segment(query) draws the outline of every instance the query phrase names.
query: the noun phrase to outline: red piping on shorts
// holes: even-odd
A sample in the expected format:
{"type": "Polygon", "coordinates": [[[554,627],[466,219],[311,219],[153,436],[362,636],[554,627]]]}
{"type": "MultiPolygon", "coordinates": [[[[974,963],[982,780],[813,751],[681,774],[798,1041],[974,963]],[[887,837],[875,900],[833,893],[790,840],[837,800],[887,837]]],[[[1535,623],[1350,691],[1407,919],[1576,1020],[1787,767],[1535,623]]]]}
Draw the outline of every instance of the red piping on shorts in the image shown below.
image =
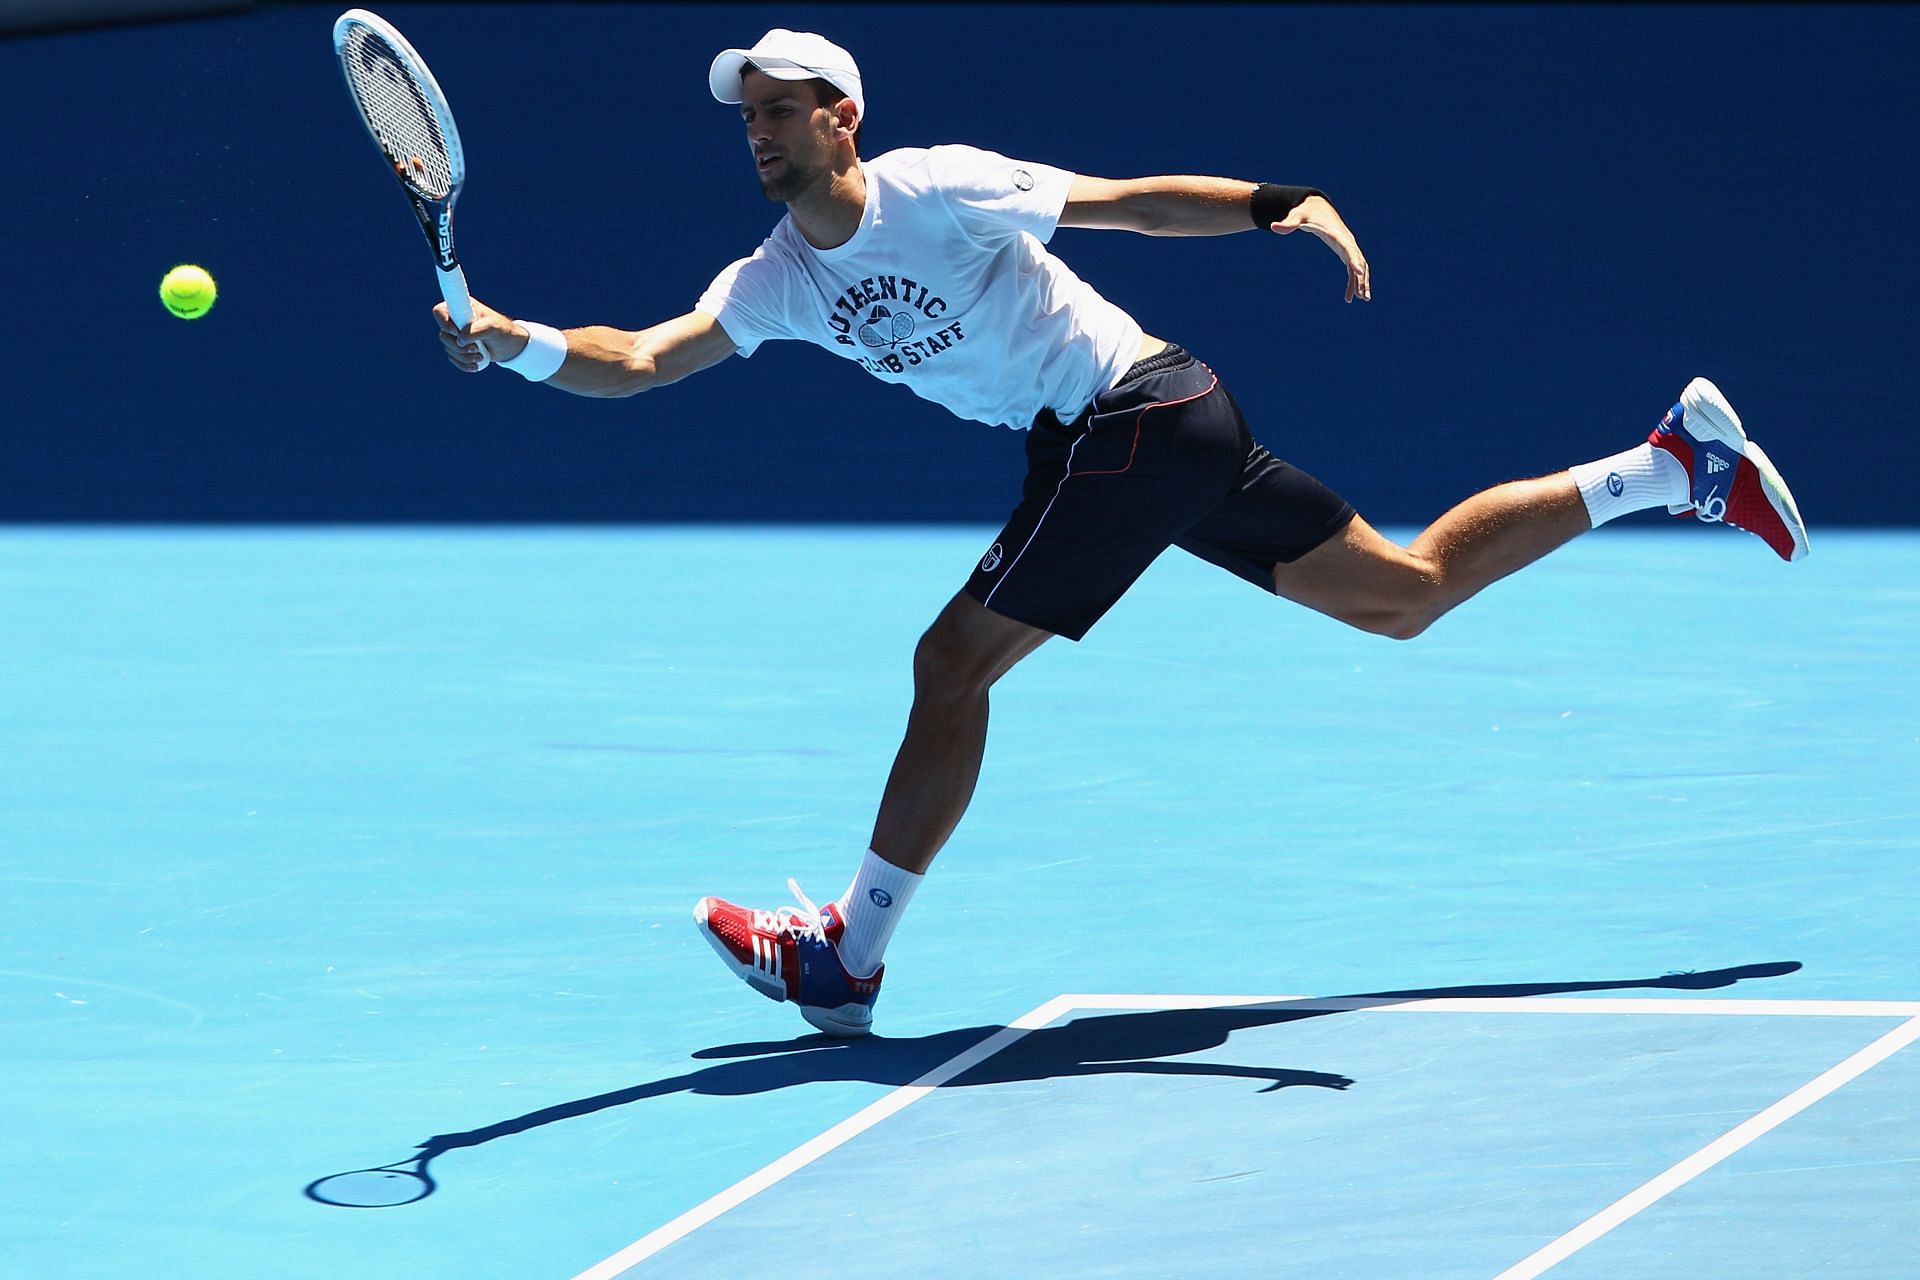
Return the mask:
{"type": "Polygon", "coordinates": [[[1136,454],[1145,414],[1153,409],[1172,406],[1193,401],[1212,393],[1218,387],[1218,376],[1214,373],[1208,387],[1201,392],[1175,401],[1157,402],[1144,406],[1137,415],[1134,435],[1127,462],[1123,467],[1104,471],[1068,472],[1062,481],[1079,476],[1097,476],[1122,474],[1131,468],[1136,454]]]}
{"type": "Polygon", "coordinates": [[[1067,465],[1052,497],[1018,552],[1014,554],[1000,578],[988,592],[982,603],[990,606],[994,595],[1012,576],[1024,554],[1038,535],[1067,481],[1078,476],[1088,476],[1121,474],[1130,469],[1135,456],[1145,414],[1152,409],[1171,406],[1196,400],[1212,393],[1218,387],[1218,376],[1210,370],[1211,378],[1209,386],[1201,392],[1175,401],[1157,402],[1144,406],[1136,417],[1135,432],[1127,463],[1122,468],[1104,471],[1074,472],[1072,468],[1072,458],[1078,447],[1088,436],[1084,435],[1075,439],[1069,449],[1067,465]]]}

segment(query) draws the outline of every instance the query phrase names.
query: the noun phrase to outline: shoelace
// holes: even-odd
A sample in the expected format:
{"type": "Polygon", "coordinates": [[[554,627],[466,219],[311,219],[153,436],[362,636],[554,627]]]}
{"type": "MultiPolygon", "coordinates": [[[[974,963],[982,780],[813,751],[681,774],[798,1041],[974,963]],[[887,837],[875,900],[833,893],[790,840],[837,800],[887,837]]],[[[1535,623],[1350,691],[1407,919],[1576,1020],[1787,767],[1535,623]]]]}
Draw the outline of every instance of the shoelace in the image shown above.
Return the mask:
{"type": "Polygon", "coordinates": [[[804,893],[794,878],[789,878],[788,885],[790,892],[801,905],[798,910],[791,906],[783,906],[774,911],[775,927],[780,930],[821,943],[825,941],[824,923],[820,910],[804,893]]]}

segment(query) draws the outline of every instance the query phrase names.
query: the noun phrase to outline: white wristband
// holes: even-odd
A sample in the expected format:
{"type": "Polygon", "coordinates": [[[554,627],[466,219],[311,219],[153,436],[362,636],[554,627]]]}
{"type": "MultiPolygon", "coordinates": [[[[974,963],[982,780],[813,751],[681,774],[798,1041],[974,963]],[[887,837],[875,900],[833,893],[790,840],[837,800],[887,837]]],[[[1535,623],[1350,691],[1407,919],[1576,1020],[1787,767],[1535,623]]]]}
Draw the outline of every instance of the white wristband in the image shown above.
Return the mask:
{"type": "Polygon", "coordinates": [[[561,367],[567,356],[567,343],[564,333],[558,329],[537,322],[521,321],[528,334],[528,340],[522,352],[511,359],[497,361],[501,368],[510,370],[533,382],[543,382],[552,377],[561,367]]]}

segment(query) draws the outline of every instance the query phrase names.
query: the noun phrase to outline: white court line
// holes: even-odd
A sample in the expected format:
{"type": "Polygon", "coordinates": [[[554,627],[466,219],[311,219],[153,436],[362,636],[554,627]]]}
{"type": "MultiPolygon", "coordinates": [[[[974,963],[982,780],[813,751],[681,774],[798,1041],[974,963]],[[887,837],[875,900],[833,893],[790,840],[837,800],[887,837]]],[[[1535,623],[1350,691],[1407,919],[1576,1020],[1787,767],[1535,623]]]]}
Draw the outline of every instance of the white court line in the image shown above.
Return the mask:
{"type": "Polygon", "coordinates": [[[1069,994],[1056,998],[1074,1009],[1171,1010],[1238,1006],[1255,1007],[1286,1005],[1305,1011],[1590,1014],[1685,1014],[1690,1015],[1920,1017],[1920,1001],[1772,1000],[1743,999],[1531,997],[1404,999],[1387,996],[1349,997],[1190,995],[1180,996],[1069,994]]]}
{"type": "Polygon", "coordinates": [[[1057,996],[907,1085],[898,1088],[784,1156],[577,1275],[573,1280],[611,1280],[708,1222],[911,1104],[936,1088],[1070,1010],[1062,997],[1057,996]]]}
{"type": "Polygon", "coordinates": [[[1652,1204],[1920,1037],[1920,1016],[1901,1025],[1648,1182],[1540,1250],[1498,1275],[1494,1280],[1532,1280],[1652,1204]]]}
{"type": "Polygon", "coordinates": [[[1494,1279],[1523,1280],[1538,1275],[1684,1183],[1920,1037],[1920,1001],[1583,998],[1530,997],[1411,999],[1355,997],[1105,994],[1078,993],[1056,996],[911,1083],[896,1089],[783,1156],[576,1275],[572,1280],[614,1280],[670,1245],[929,1094],[942,1085],[1066,1013],[1081,1010],[1153,1011],[1208,1008],[1289,1006],[1302,1012],[1354,1012],[1905,1017],[1908,1021],[1494,1279]]]}

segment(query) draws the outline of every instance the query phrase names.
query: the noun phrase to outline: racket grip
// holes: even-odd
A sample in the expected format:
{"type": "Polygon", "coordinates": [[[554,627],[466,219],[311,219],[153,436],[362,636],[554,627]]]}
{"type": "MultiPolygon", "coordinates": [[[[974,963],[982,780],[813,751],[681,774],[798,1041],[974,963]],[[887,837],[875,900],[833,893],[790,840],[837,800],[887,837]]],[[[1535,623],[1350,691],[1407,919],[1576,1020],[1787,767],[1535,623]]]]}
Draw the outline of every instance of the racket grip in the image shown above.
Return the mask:
{"type": "MultiPolygon", "coordinates": [[[[448,306],[450,315],[455,324],[463,328],[470,324],[473,317],[473,308],[463,269],[456,263],[449,269],[437,269],[438,280],[441,293],[448,306]]],[[[481,364],[476,372],[485,369],[491,361],[482,343],[481,364]]]]}

